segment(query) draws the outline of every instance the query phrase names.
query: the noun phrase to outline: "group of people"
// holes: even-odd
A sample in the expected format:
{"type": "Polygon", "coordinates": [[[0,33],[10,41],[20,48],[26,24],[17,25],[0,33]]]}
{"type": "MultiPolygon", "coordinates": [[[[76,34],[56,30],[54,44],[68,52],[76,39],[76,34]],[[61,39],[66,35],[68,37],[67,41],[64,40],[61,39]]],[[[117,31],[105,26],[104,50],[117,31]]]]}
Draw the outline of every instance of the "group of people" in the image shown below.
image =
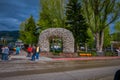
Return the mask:
{"type": "Polygon", "coordinates": [[[32,62],[33,61],[35,61],[39,60],[40,52],[41,51],[39,46],[37,45],[38,46],[33,46],[29,45],[28,49],[27,47],[27,53],[28,51],[27,57],[31,57],[32,62]]]}
{"type": "MultiPolygon", "coordinates": [[[[30,45],[27,49],[27,54],[28,52],[27,57],[31,57],[32,62],[33,61],[35,61],[39,60],[40,52],[41,51],[39,46],[38,45],[36,46],[32,46],[30,45]]],[[[8,46],[4,46],[1,48],[2,52],[1,60],[5,61],[9,60],[10,51],[11,51],[8,46]]],[[[17,45],[15,50],[16,50],[15,54],[18,55],[20,54],[21,48],[18,46],[17,45]]]]}
{"type": "MultiPolygon", "coordinates": [[[[1,51],[2,55],[1,59],[4,61],[10,60],[9,59],[9,55],[12,54],[13,54],[13,52],[10,47],[9,48],[6,44],[4,47],[3,45],[1,49],[2,53],[1,51]]],[[[19,46],[16,46],[16,50],[15,48],[16,52],[15,54],[17,55],[20,54],[20,50],[21,50],[19,46]]]]}

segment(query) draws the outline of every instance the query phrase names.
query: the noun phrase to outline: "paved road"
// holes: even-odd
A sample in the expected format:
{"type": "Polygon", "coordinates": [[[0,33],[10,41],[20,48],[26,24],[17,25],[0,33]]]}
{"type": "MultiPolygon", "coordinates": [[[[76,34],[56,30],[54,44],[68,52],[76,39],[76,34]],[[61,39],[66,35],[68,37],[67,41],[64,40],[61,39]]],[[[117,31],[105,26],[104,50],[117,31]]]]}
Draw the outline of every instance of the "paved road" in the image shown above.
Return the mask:
{"type": "Polygon", "coordinates": [[[26,75],[20,76],[8,77],[4,78],[0,78],[0,80],[113,80],[115,72],[120,69],[120,65],[118,66],[106,67],[98,68],[88,69],[76,70],[72,71],[58,72],[51,73],[39,74],[26,75]]]}
{"type": "Polygon", "coordinates": [[[120,58],[118,57],[109,57],[110,59],[102,57],[99,59],[95,57],[91,58],[67,58],[60,60],[60,57],[59,59],[55,58],[54,59],[43,57],[40,58],[40,61],[34,62],[29,60],[29,58],[26,58],[26,55],[21,55],[23,54],[19,55],[11,56],[11,60],[7,61],[0,61],[0,80],[113,80],[114,75],[117,70],[120,69],[120,58]],[[74,59],[78,59],[76,60],[74,62],[74,59]],[[101,60],[100,60],[101,58],[103,59],[101,60]],[[93,58],[95,59],[94,61],[93,58]],[[113,67],[110,67],[111,66],[113,67]]]}

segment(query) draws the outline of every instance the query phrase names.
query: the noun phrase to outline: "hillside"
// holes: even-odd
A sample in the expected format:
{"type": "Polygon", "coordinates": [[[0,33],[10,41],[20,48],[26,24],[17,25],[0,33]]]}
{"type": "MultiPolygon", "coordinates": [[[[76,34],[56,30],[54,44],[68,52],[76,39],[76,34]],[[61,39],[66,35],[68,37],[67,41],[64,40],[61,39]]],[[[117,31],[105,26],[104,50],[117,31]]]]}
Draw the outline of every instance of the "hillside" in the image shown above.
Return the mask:
{"type": "Polygon", "coordinates": [[[8,41],[10,41],[15,42],[19,37],[19,31],[0,31],[0,38],[4,38],[8,41]]]}

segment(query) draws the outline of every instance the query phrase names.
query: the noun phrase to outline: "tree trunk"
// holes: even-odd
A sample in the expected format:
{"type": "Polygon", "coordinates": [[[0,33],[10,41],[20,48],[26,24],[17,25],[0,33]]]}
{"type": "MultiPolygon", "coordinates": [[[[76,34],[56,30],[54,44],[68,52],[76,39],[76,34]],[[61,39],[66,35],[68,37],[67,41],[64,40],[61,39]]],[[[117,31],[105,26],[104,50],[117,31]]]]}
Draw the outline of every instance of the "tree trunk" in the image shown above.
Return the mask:
{"type": "Polygon", "coordinates": [[[95,37],[96,45],[96,50],[98,53],[99,49],[99,33],[96,33],[95,37]]]}
{"type": "Polygon", "coordinates": [[[103,56],[103,43],[104,35],[104,31],[99,31],[101,32],[97,32],[95,37],[96,41],[96,51],[98,56],[103,56]]]}
{"type": "Polygon", "coordinates": [[[100,34],[100,46],[99,51],[102,52],[103,52],[103,45],[104,39],[103,41],[104,37],[104,31],[101,31],[100,34]]]}

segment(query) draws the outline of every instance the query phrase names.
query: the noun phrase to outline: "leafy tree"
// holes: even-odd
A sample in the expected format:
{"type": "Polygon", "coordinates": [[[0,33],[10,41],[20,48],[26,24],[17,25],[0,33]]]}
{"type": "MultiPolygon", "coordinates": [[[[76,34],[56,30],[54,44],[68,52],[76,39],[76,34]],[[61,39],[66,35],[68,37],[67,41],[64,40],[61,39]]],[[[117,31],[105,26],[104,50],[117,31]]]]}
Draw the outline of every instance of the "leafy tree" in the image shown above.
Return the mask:
{"type": "Polygon", "coordinates": [[[118,31],[116,34],[116,32],[112,34],[112,40],[115,41],[120,41],[120,33],[118,31]]]}
{"type": "Polygon", "coordinates": [[[58,27],[64,27],[64,8],[65,0],[40,0],[41,8],[40,16],[38,22],[38,26],[41,26],[41,30],[45,30],[44,29],[55,27],[53,28],[58,27]]]}
{"type": "Polygon", "coordinates": [[[120,32],[120,21],[119,21],[115,23],[115,32],[120,32]]]}
{"type": "MultiPolygon", "coordinates": [[[[108,27],[106,27],[104,31],[105,35],[104,33],[104,43],[103,47],[105,48],[110,46],[111,44],[111,40],[112,40],[110,32],[110,28],[108,27]]],[[[92,34],[91,30],[89,29],[88,28],[88,33],[90,38],[87,43],[88,43],[90,49],[91,49],[95,47],[95,40],[93,39],[95,39],[93,35],[92,34]]]]}
{"type": "Polygon", "coordinates": [[[85,24],[85,20],[81,13],[81,6],[79,1],[77,0],[69,0],[69,1],[66,7],[66,23],[67,27],[66,28],[70,30],[73,34],[75,39],[75,52],[77,50],[77,46],[81,44],[85,45],[86,41],[87,43],[88,38],[89,38],[87,33],[88,27],[86,23],[85,24]]]}
{"type": "Polygon", "coordinates": [[[38,39],[38,35],[35,34],[36,30],[36,26],[35,22],[33,18],[33,16],[29,16],[31,17],[29,18],[24,22],[21,23],[20,28],[20,39],[26,44],[36,44],[38,39]]]}
{"type": "Polygon", "coordinates": [[[93,36],[91,31],[89,27],[88,30],[89,31],[87,31],[89,35],[89,38],[87,43],[89,48],[89,49],[93,49],[95,46],[94,36],[93,36]]]}
{"type": "Polygon", "coordinates": [[[112,40],[110,32],[110,28],[108,27],[106,27],[104,31],[104,42],[103,47],[105,48],[110,46],[111,44],[111,40],[112,40]]]}
{"type": "Polygon", "coordinates": [[[84,16],[86,17],[87,22],[89,25],[93,35],[95,38],[96,44],[96,48],[97,52],[102,52],[103,49],[104,33],[105,28],[108,27],[108,26],[119,18],[120,10],[120,2],[117,0],[82,0],[83,11],[82,11],[84,16]]]}
{"type": "Polygon", "coordinates": [[[115,41],[120,41],[120,36],[119,38],[120,34],[120,21],[118,21],[116,22],[114,27],[115,31],[112,35],[112,40],[115,41]]]}

